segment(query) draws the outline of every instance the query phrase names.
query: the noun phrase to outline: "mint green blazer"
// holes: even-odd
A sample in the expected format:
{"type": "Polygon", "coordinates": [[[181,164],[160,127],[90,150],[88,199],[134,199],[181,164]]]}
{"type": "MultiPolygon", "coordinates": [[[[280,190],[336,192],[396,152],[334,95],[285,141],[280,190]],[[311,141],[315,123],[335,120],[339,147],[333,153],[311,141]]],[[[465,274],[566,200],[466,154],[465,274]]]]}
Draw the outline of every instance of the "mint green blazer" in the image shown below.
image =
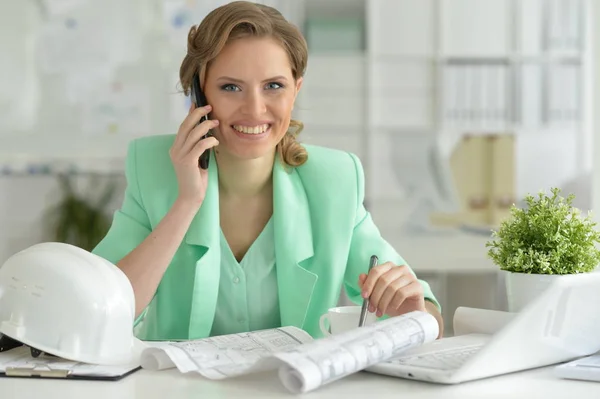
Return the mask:
{"type": "MultiPolygon", "coordinates": [[[[398,265],[407,263],[382,236],[363,205],[364,193],[364,173],[359,159],[351,153],[305,144],[309,160],[298,168],[285,168],[279,161],[275,162],[273,173],[273,214],[278,290],[282,325],[302,328],[314,337],[320,337],[319,319],[329,308],[337,306],[342,286],[353,303],[362,304],[358,283],[359,275],[367,271],[370,256],[376,253],[381,263],[390,261],[398,265]]],[[[136,322],[136,335],[143,340],[195,339],[209,336],[214,318],[220,275],[220,242],[218,166],[212,153],[205,199],[164,275],[152,300],[136,322]]],[[[176,199],[178,192],[176,176],[168,153],[175,135],[136,138],[129,146],[126,163],[127,186],[121,208],[115,212],[111,229],[93,252],[115,264],[141,243],[168,212],[176,199]]],[[[420,280],[426,299],[440,307],[427,282],[420,280]]]]}

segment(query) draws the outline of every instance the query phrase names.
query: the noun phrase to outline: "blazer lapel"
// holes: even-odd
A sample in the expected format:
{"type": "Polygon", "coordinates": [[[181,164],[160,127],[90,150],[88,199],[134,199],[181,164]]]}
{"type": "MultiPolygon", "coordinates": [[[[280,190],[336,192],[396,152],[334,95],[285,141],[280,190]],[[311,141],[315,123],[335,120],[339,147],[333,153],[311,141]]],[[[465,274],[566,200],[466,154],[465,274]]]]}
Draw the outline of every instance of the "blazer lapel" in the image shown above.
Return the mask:
{"type": "MultiPolygon", "coordinates": [[[[318,276],[314,273],[305,269],[302,264],[314,255],[309,207],[306,192],[296,169],[287,172],[277,158],[273,170],[273,210],[278,289],[282,326],[292,325],[302,328],[316,281],[318,276]]],[[[218,177],[218,169],[214,155],[211,151],[207,192],[202,205],[192,221],[185,237],[185,243],[200,247],[200,256],[195,265],[196,271],[189,330],[190,339],[209,336],[212,326],[218,293],[220,274],[220,231],[218,177]]]]}
{"type": "Polygon", "coordinates": [[[218,294],[220,275],[220,225],[218,179],[218,167],[213,153],[211,150],[210,162],[208,170],[208,185],[204,200],[199,210],[191,222],[190,227],[185,237],[185,242],[191,245],[198,246],[200,255],[195,264],[195,279],[194,288],[191,299],[192,303],[189,330],[189,339],[205,337],[209,336],[212,327],[218,294]]]}
{"type": "Polygon", "coordinates": [[[292,325],[302,328],[315,284],[318,276],[302,267],[302,263],[314,255],[309,205],[304,187],[296,169],[286,171],[280,161],[276,159],[273,172],[274,210],[273,214],[274,220],[275,245],[277,268],[278,291],[280,303],[281,321],[283,326],[292,325]]]}

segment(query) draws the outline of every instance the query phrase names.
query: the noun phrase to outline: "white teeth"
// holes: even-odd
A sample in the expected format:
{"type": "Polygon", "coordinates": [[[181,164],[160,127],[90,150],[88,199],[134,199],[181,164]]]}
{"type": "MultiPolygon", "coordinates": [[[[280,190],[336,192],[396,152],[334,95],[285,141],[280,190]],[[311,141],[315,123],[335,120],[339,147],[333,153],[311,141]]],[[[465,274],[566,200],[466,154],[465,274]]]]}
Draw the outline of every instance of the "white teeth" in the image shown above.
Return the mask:
{"type": "Polygon", "coordinates": [[[238,131],[247,134],[258,134],[263,133],[269,128],[269,124],[262,124],[264,125],[252,126],[254,127],[238,125],[233,125],[233,128],[238,131]]]}

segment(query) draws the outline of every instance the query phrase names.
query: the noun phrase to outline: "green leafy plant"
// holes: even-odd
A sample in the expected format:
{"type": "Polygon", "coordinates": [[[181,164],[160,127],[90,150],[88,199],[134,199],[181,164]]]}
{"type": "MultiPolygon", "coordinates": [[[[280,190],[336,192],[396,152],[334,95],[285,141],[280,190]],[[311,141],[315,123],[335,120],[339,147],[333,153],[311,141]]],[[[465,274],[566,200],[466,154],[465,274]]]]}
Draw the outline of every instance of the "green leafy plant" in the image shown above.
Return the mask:
{"type": "Polygon", "coordinates": [[[551,197],[540,191],[537,198],[531,195],[524,197],[527,204],[526,209],[521,209],[513,205],[511,209],[511,216],[503,221],[497,231],[492,232],[493,240],[487,241],[488,255],[502,270],[518,273],[539,274],[572,274],[589,272],[596,268],[600,260],[600,252],[595,245],[600,241],[600,233],[595,229],[596,223],[592,221],[591,214],[583,218],[580,210],[572,206],[574,195],[570,194],[566,199],[560,196],[560,188],[551,188],[551,197]]]}
{"type": "Polygon", "coordinates": [[[98,183],[98,177],[92,179],[88,191],[88,198],[78,194],[74,188],[71,175],[61,173],[58,178],[63,196],[60,202],[49,210],[46,216],[46,223],[53,241],[72,244],[88,251],[92,250],[106,234],[110,228],[111,220],[106,209],[114,194],[116,187],[111,183],[104,185],[98,183]]]}

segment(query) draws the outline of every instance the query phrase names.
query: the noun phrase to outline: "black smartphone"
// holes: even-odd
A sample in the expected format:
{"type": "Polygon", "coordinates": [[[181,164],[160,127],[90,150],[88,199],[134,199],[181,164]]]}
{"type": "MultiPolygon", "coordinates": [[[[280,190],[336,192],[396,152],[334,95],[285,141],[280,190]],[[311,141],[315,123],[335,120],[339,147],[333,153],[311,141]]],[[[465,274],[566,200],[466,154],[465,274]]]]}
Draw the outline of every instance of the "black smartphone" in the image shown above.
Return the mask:
{"type": "MultiPolygon", "coordinates": [[[[207,102],[206,98],[201,88],[199,74],[196,72],[193,77],[191,89],[191,99],[194,103],[197,108],[206,106],[207,102]]],[[[206,150],[200,157],[199,160],[199,164],[200,168],[204,169],[208,169],[210,157],[210,150],[206,150]]],[[[199,124],[208,119],[208,116],[204,116],[200,119],[199,124]]],[[[211,135],[211,130],[201,138],[204,139],[211,135]]]]}

